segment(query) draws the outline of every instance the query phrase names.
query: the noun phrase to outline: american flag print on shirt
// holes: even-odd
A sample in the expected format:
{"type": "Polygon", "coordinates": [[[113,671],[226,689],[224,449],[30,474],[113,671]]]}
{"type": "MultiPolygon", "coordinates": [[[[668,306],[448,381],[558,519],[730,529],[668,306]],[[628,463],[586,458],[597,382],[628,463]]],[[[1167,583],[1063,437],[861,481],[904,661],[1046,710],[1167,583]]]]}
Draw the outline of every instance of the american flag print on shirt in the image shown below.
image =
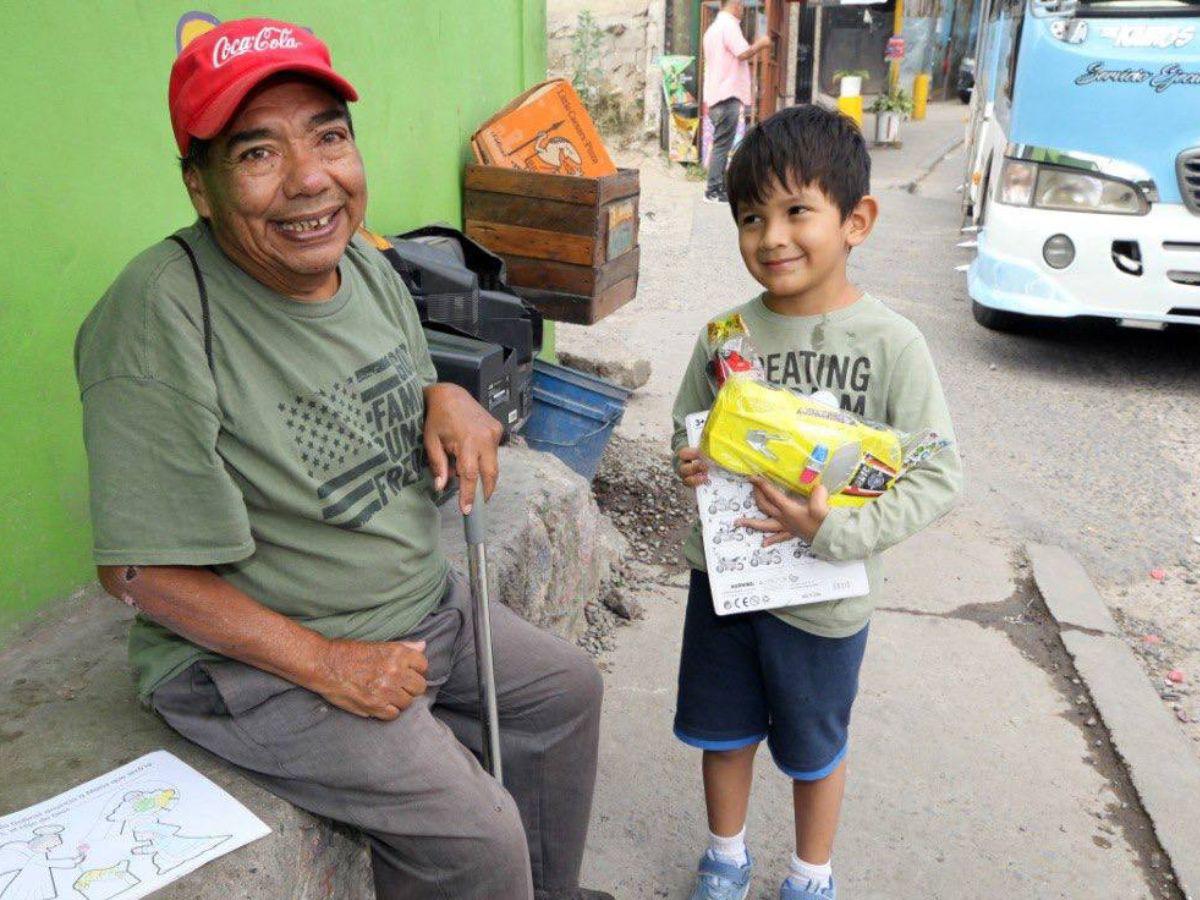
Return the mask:
{"type": "Polygon", "coordinates": [[[362,528],[402,490],[418,482],[427,468],[423,439],[424,400],[422,384],[406,347],[402,346],[313,393],[296,395],[277,405],[299,461],[315,486],[322,518],[331,524],[348,529],[362,528]]]}

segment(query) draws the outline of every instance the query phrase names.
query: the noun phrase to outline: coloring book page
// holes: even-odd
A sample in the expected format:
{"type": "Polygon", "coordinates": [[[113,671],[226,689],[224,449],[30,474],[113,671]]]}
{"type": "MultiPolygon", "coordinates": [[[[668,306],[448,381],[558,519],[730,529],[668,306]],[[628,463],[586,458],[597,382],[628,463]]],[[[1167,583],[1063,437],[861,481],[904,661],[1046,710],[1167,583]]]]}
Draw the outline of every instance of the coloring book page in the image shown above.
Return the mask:
{"type": "MultiPolygon", "coordinates": [[[[768,548],[762,548],[763,534],[734,524],[739,518],[765,518],[754,502],[751,483],[710,464],[708,483],[697,487],[696,494],[708,572],[716,615],[721,615],[807,604],[864,595],[870,590],[863,561],[831,562],[820,560],[813,556],[807,543],[795,538],[768,548]]],[[[708,412],[699,412],[685,418],[689,445],[698,446],[708,412]]]]}
{"type": "Polygon", "coordinates": [[[166,751],[154,751],[122,767],[36,805],[0,818],[0,900],[105,900],[116,897],[126,900],[143,897],[214,859],[270,833],[267,826],[222,789],[166,751]]]}

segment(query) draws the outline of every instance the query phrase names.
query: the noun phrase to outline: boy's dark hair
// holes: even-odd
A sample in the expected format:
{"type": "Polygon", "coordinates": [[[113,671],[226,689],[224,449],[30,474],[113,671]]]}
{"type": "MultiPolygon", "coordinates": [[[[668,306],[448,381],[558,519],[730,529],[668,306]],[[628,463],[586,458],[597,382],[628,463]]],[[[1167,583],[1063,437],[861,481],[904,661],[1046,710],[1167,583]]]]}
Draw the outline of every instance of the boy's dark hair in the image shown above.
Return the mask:
{"type": "Polygon", "coordinates": [[[814,105],[806,104],[787,108],[772,115],[749,130],[735,151],[726,174],[726,188],[731,210],[736,220],[739,205],[747,203],[762,204],[777,183],[784,186],[816,185],[837,206],[844,220],[869,190],[870,158],[863,135],[855,123],[845,115],[814,105]]]}

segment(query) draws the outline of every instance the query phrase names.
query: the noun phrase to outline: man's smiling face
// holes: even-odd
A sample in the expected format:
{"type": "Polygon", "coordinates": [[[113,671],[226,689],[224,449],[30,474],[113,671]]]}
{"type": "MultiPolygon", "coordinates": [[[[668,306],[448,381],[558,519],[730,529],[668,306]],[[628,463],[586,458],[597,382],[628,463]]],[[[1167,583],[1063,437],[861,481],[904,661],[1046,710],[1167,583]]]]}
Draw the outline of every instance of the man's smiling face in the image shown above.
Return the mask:
{"type": "Polygon", "coordinates": [[[364,168],[351,131],[344,104],[326,88],[307,80],[285,77],[269,81],[251,94],[220,135],[213,139],[205,165],[187,167],[184,177],[196,211],[210,222],[219,245],[238,266],[267,287],[298,300],[326,300],[338,290],[338,265],[350,240],[363,221],[367,197],[364,168]]]}

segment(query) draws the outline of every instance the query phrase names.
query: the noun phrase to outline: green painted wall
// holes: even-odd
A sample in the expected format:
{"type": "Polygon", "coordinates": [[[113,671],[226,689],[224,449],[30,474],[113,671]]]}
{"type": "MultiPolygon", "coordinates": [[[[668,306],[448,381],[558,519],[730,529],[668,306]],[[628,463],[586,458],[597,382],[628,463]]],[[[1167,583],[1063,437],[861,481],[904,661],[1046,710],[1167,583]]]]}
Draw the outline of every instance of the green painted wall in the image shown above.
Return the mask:
{"type": "Polygon", "coordinates": [[[38,3],[4,3],[0,17],[0,247],[0,585],[0,631],[93,577],[79,406],[72,366],[72,341],[80,321],[130,257],[193,217],[179,177],[165,100],[177,21],[182,13],[198,8],[223,20],[251,16],[277,16],[309,27],[330,45],[336,67],[354,83],[363,99],[353,108],[371,196],[367,222],[376,230],[392,232],[436,220],[460,223],[461,167],[468,157],[467,139],[480,122],[525,87],[542,79],[545,72],[545,0],[409,0],[202,2],[52,0],[38,3]]]}

